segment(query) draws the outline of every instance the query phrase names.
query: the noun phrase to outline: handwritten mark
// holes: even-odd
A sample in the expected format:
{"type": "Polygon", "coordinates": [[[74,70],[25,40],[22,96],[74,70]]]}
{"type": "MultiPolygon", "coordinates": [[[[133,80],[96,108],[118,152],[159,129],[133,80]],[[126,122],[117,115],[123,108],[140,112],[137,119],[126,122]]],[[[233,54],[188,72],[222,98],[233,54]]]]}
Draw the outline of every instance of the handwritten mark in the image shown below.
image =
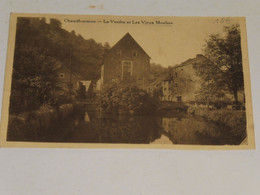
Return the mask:
{"type": "Polygon", "coordinates": [[[230,24],[231,20],[229,17],[221,17],[223,18],[218,18],[212,22],[214,23],[212,24],[230,24]]]}

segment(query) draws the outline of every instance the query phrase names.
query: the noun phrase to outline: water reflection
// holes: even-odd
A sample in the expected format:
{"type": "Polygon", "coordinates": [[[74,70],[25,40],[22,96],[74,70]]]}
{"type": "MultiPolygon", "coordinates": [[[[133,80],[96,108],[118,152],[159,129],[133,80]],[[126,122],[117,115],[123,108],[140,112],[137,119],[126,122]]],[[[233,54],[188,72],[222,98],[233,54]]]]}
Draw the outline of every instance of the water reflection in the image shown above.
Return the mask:
{"type": "Polygon", "coordinates": [[[173,142],[169,139],[170,138],[165,135],[163,134],[162,133],[161,137],[150,143],[153,144],[172,144],[173,142]]]}
{"type": "Polygon", "coordinates": [[[85,121],[86,122],[90,122],[90,118],[88,112],[85,112],[84,122],[85,121]]]}
{"type": "Polygon", "coordinates": [[[95,113],[88,113],[89,117],[92,120],[87,122],[85,120],[80,123],[75,131],[72,135],[70,139],[75,142],[102,143],[149,143],[153,141],[161,136],[162,128],[158,119],[151,120],[151,117],[138,117],[130,116],[132,117],[122,115],[118,116],[107,116],[102,118],[94,117],[96,116],[91,117],[91,114],[95,115],[95,113]]]}
{"type": "Polygon", "coordinates": [[[57,123],[50,130],[41,131],[40,141],[38,138],[37,141],[62,142],[102,143],[122,143],[157,144],[201,144],[212,145],[235,144],[240,144],[241,139],[230,134],[230,130],[207,121],[199,120],[189,116],[175,117],[136,116],[122,115],[108,115],[100,117],[98,113],[89,111],[88,112],[84,112],[75,116],[69,120],[57,123]]]}
{"type": "Polygon", "coordinates": [[[239,139],[233,136],[228,128],[206,121],[195,119],[191,117],[184,118],[162,118],[162,125],[166,136],[171,140],[173,144],[203,144],[210,145],[215,144],[213,145],[234,144],[239,144],[239,139]]]}

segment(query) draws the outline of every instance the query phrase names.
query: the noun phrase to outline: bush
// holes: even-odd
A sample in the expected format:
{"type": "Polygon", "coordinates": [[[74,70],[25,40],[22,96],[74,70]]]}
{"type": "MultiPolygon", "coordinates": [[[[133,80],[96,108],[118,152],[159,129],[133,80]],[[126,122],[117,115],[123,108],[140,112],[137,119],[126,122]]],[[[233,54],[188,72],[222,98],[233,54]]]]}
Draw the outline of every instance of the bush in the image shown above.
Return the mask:
{"type": "Polygon", "coordinates": [[[205,108],[189,107],[188,112],[188,113],[192,115],[201,117],[207,120],[215,122],[221,125],[224,125],[230,128],[233,135],[238,136],[244,137],[246,134],[246,114],[244,111],[230,110],[214,110],[205,108]]]}
{"type": "Polygon", "coordinates": [[[73,113],[73,104],[63,104],[65,105],[61,105],[59,109],[60,117],[61,119],[65,119],[65,118],[73,113]]]}
{"type": "Polygon", "coordinates": [[[135,85],[118,84],[114,84],[104,88],[103,90],[99,95],[98,102],[99,100],[99,110],[103,112],[125,113],[140,114],[150,114],[155,110],[156,110],[157,105],[157,101],[151,97],[149,95],[145,90],[141,89],[135,85]]]}

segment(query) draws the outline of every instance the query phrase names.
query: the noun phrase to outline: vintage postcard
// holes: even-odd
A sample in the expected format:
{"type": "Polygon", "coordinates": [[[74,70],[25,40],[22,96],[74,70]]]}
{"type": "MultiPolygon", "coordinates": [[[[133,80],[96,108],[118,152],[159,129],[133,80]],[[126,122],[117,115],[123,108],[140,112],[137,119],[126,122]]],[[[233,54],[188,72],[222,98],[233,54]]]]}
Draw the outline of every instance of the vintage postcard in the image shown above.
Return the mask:
{"type": "Polygon", "coordinates": [[[0,140],[1,147],[59,147],[88,148],[143,148],[223,150],[236,149],[255,149],[250,81],[245,17],[165,17],[69,15],[29,14],[11,14],[9,37],[2,110],[0,140]]]}

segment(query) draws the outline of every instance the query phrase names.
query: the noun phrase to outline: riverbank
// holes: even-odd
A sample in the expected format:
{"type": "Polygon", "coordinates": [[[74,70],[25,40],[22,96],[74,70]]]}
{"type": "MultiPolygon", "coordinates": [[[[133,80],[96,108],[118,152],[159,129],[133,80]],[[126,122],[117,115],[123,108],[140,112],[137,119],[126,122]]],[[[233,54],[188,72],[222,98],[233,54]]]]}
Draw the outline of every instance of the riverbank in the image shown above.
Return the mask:
{"type": "Polygon", "coordinates": [[[58,108],[54,108],[49,106],[43,106],[37,110],[30,112],[25,113],[21,113],[18,115],[9,115],[8,128],[7,140],[12,141],[18,140],[21,141],[30,139],[34,140],[35,138],[40,136],[41,130],[45,130],[50,128],[52,124],[54,124],[60,121],[68,119],[71,116],[76,112],[80,110],[84,105],[80,102],[76,102],[72,103],[60,105],[58,108]]]}
{"type": "Polygon", "coordinates": [[[245,111],[235,110],[218,110],[203,108],[193,107],[189,107],[187,111],[187,113],[196,117],[201,117],[209,121],[212,121],[219,124],[219,125],[223,125],[229,127],[231,132],[234,136],[238,136],[242,138],[246,137],[246,115],[245,111]]]}
{"type": "Polygon", "coordinates": [[[180,115],[182,113],[186,113],[188,108],[189,107],[182,102],[165,101],[162,101],[158,104],[157,109],[155,115],[163,116],[172,115],[177,115],[175,114],[180,115]]]}

